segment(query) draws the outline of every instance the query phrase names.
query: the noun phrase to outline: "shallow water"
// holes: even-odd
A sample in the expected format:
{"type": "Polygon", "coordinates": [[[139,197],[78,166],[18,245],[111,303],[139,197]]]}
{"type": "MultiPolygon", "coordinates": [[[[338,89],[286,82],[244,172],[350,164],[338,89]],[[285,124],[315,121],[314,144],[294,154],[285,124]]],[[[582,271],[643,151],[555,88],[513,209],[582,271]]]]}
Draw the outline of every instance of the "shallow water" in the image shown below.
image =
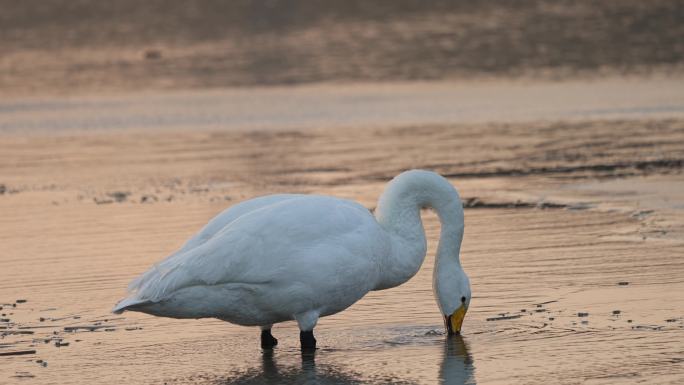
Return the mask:
{"type": "Polygon", "coordinates": [[[5,187],[0,197],[0,315],[0,353],[35,350],[33,354],[0,357],[0,383],[201,383],[205,384],[320,383],[528,384],[533,383],[682,383],[684,371],[684,239],[681,235],[680,196],[661,186],[681,186],[684,137],[680,119],[503,124],[425,125],[410,127],[293,130],[268,132],[189,131],[78,133],[58,136],[16,133],[0,137],[0,183],[5,187]],[[468,203],[462,261],[471,278],[474,295],[461,337],[447,339],[431,288],[432,267],[439,229],[436,215],[424,212],[430,252],[422,269],[411,281],[395,289],[372,293],[346,311],[320,320],[316,333],[320,349],[312,356],[302,356],[298,349],[298,331],[294,322],[275,326],[274,334],[281,342],[272,354],[263,354],[258,345],[258,331],[213,320],[174,320],[129,313],[119,316],[108,313],[131,279],[174,250],[214,215],[237,201],[261,194],[284,191],[325,193],[356,199],[372,209],[388,177],[410,167],[431,168],[448,175],[468,203]]]}
{"type": "MultiPolygon", "coordinates": [[[[301,357],[298,348],[298,331],[294,323],[276,326],[274,333],[281,341],[273,356],[263,356],[258,346],[258,331],[209,320],[169,320],[139,314],[107,315],[107,311],[121,294],[126,281],[172,248],[219,205],[189,206],[158,204],[153,206],[127,205],[81,208],[84,218],[77,219],[64,207],[30,212],[30,225],[17,218],[4,218],[3,227],[11,220],[19,230],[45,235],[4,243],[12,253],[5,256],[1,291],[6,299],[28,298],[28,302],[6,309],[16,330],[25,326],[36,334],[3,339],[19,348],[38,350],[35,356],[3,357],[5,378],[25,370],[42,383],[132,382],[139,383],[301,383],[306,377],[332,383],[400,382],[419,383],[545,383],[552,380],[570,384],[586,380],[676,382],[684,375],[681,365],[683,299],[680,295],[683,245],[639,240],[618,241],[604,237],[613,231],[633,231],[638,224],[622,215],[558,210],[471,210],[467,212],[467,234],[462,259],[473,280],[474,303],[465,322],[463,338],[446,339],[431,291],[431,257],[417,276],[400,288],[372,293],[343,313],[321,320],[316,330],[321,349],[313,357],[301,357]],[[64,332],[67,326],[99,326],[95,331],[64,332]],[[520,318],[487,321],[503,314],[520,318]],[[55,347],[55,338],[63,339],[69,346],[55,347]],[[47,368],[30,360],[47,360],[47,368]],[[18,256],[33,255],[32,262],[18,256]]],[[[437,229],[436,217],[426,216],[432,256],[437,229]]]]}

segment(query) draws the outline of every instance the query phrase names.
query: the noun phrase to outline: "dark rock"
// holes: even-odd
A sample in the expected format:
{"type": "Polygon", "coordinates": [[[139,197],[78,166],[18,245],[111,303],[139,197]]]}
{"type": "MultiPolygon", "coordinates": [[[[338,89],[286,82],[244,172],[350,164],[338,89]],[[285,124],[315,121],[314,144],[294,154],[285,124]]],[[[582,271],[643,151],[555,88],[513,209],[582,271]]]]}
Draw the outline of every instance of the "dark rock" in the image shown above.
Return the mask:
{"type": "Polygon", "coordinates": [[[25,350],[21,351],[16,351],[4,352],[0,352],[0,356],[6,356],[23,355],[34,354],[37,352],[34,350],[25,350]]]}
{"type": "Polygon", "coordinates": [[[143,203],[150,203],[158,201],[158,198],[154,195],[144,195],[143,197],[142,195],[140,202],[143,203]]]}
{"type": "Polygon", "coordinates": [[[162,58],[162,53],[160,50],[156,49],[149,49],[144,52],[144,58],[147,60],[157,60],[162,58]]]}
{"type": "Polygon", "coordinates": [[[108,196],[112,198],[117,202],[122,202],[126,200],[127,198],[131,193],[130,192],[114,191],[116,192],[107,193],[108,196]]]}

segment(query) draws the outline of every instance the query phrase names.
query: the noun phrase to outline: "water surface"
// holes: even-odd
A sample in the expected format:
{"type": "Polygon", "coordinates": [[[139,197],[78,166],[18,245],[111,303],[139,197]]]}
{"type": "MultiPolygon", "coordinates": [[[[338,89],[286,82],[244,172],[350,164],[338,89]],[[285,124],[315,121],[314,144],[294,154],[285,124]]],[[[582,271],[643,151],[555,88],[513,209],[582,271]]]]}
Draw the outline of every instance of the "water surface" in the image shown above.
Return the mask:
{"type": "MultiPolygon", "coordinates": [[[[514,123],[478,122],[408,125],[355,126],[344,129],[326,125],[263,131],[220,129],[192,130],[194,118],[171,130],[129,130],[71,131],[58,135],[16,131],[0,136],[0,263],[0,352],[36,351],[26,355],[0,356],[0,383],[80,384],[105,383],[241,384],[258,383],[423,383],[428,384],[681,383],[684,378],[684,277],[680,187],[684,142],[682,120],[666,116],[630,118],[564,120],[562,115],[552,122],[534,121],[514,123]],[[218,212],[242,199],[273,192],[323,193],[355,199],[372,209],[387,180],[402,170],[416,167],[433,169],[449,177],[466,201],[466,232],[461,260],[472,280],[473,298],[461,337],[447,338],[432,294],[431,277],[440,224],[433,213],[423,213],[430,247],[424,267],[411,281],[395,289],[371,293],[348,310],[321,320],[315,331],[320,348],[314,355],[300,355],[297,325],[288,322],[273,329],[281,344],[269,355],[259,349],[258,331],[213,320],[172,320],[137,314],[111,315],[108,310],[123,296],[128,281],[174,250],[218,212]]],[[[36,112],[36,125],[55,117],[54,126],[70,127],[80,119],[76,114],[57,119],[61,105],[36,112]]],[[[5,128],[31,121],[30,114],[16,109],[2,114],[5,128]]],[[[98,104],[110,117],[123,110],[98,104]]]]}

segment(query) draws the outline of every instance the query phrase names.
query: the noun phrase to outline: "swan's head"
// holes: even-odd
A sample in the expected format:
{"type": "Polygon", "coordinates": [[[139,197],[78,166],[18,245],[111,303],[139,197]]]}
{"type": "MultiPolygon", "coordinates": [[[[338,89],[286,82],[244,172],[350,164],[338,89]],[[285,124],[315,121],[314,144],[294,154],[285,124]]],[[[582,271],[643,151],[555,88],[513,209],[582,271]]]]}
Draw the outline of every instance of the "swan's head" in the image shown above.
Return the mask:
{"type": "Polygon", "coordinates": [[[441,269],[436,273],[434,289],[438,304],[444,316],[446,330],[449,335],[460,334],[464,318],[469,307],[471,296],[471,289],[468,277],[460,265],[450,269],[441,269]]]}

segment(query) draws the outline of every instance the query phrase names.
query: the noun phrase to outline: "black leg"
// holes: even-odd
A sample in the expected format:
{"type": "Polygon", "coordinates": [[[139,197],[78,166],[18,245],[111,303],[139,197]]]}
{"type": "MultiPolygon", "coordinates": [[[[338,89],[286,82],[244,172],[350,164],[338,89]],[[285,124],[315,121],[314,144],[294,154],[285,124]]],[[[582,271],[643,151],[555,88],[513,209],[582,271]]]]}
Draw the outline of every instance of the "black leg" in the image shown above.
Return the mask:
{"type": "Polygon", "coordinates": [[[270,328],[266,330],[262,330],[261,335],[261,348],[264,349],[271,349],[278,344],[278,340],[272,336],[270,328]]]}
{"type": "Polygon", "coordinates": [[[300,331],[300,336],[301,350],[304,351],[314,351],[316,348],[316,339],[315,339],[313,334],[313,330],[311,331],[300,331]]]}

